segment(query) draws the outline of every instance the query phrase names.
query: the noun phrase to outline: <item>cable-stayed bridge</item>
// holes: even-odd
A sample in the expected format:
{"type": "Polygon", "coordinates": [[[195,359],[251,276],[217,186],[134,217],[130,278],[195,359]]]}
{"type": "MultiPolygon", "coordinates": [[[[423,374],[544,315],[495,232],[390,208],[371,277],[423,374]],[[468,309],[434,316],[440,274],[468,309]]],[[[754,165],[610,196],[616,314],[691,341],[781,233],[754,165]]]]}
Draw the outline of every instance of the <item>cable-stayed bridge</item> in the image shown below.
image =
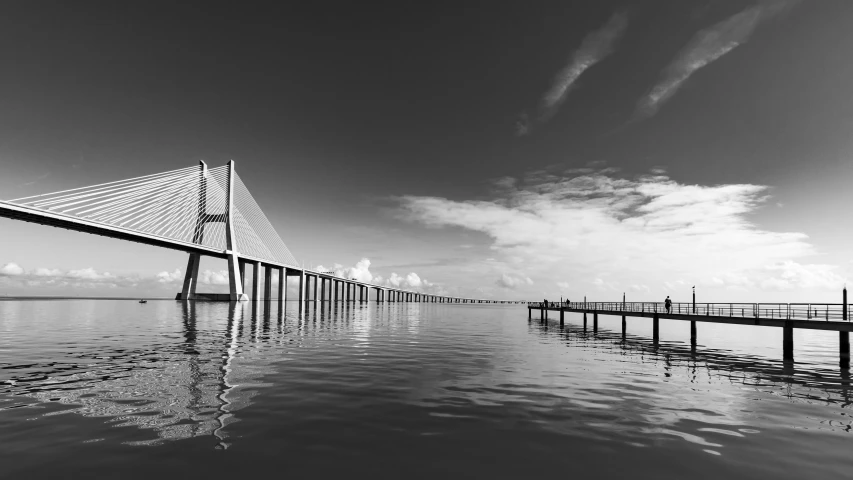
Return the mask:
{"type": "Polygon", "coordinates": [[[368,302],[371,289],[377,302],[494,303],[519,303],[523,302],[443,296],[340,278],[328,272],[317,272],[300,267],[235,170],[233,160],[223,167],[209,168],[203,160],[198,166],[84,187],[4,201],[0,201],[0,216],[188,252],[189,257],[182,289],[176,299],[199,300],[257,301],[262,297],[272,299],[273,272],[278,274],[278,301],[286,300],[288,277],[298,279],[298,298],[300,309],[307,301],[368,302]],[[218,294],[197,292],[201,255],[228,260],[229,294],[218,294]],[[251,298],[245,292],[246,264],[253,266],[251,298]]]}

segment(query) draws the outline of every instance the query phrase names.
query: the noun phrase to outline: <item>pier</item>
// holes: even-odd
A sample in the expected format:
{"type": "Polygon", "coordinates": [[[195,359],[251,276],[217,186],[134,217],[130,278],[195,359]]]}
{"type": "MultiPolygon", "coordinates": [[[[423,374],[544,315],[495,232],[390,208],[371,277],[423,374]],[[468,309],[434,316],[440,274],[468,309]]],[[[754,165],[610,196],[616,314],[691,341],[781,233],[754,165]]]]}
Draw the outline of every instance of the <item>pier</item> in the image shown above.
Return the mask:
{"type": "Polygon", "coordinates": [[[659,320],[690,321],[691,345],[695,350],[697,338],[697,322],[783,328],[783,361],[794,361],[793,329],[826,330],[839,332],[839,364],[842,369],[850,369],[850,347],[849,334],[853,329],[850,306],[847,302],[847,292],[844,288],[842,304],[811,303],[672,303],[668,312],[663,302],[528,302],[528,321],[532,320],[534,312],[538,310],[540,322],[548,321],[548,312],[556,312],[559,316],[560,326],[564,325],[566,312],[583,314],[584,328],[591,316],[593,332],[598,330],[598,315],[621,316],[622,338],[626,335],[627,317],[643,317],[652,319],[653,342],[656,346],[659,342],[659,320]]]}

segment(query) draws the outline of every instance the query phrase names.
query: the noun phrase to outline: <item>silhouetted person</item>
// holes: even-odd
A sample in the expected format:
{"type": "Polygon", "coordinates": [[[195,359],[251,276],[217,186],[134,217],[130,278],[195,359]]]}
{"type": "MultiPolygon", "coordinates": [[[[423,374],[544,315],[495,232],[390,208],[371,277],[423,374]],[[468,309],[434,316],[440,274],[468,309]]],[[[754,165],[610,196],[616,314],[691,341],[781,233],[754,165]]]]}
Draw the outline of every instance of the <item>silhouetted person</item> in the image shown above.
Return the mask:
{"type": "Polygon", "coordinates": [[[669,296],[667,296],[664,303],[667,314],[671,313],[672,303],[672,302],[669,296]]]}

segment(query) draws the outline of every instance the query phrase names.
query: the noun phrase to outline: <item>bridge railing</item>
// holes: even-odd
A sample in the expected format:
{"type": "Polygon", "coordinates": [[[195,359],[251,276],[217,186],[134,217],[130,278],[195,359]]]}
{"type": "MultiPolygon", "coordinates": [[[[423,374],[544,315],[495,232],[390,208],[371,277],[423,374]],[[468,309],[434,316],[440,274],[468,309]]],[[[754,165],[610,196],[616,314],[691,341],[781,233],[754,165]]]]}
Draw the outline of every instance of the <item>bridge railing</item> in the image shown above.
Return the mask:
{"type": "MultiPolygon", "coordinates": [[[[844,319],[845,304],[817,303],[705,303],[673,302],[668,313],[664,302],[550,302],[546,305],[542,302],[528,302],[528,306],[536,308],[567,308],[594,311],[673,314],[753,318],[765,318],[807,320],[839,321],[844,319]]],[[[853,314],[853,305],[847,305],[847,320],[850,321],[853,314]]]]}

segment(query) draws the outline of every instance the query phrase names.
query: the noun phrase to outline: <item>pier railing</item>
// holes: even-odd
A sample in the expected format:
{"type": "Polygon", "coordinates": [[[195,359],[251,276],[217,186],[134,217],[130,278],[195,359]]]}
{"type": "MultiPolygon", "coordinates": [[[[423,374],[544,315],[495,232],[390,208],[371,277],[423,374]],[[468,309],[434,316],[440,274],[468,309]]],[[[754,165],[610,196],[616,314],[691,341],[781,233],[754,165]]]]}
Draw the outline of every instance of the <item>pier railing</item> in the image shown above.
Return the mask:
{"type": "Polygon", "coordinates": [[[773,318],[795,320],[838,321],[846,319],[849,321],[853,312],[853,305],[818,303],[703,303],[673,302],[668,313],[663,302],[550,302],[546,305],[542,302],[529,302],[528,306],[536,308],[565,308],[594,311],[649,313],[734,317],[755,318],[773,318]],[[843,314],[847,307],[847,316],[843,314]]]}

